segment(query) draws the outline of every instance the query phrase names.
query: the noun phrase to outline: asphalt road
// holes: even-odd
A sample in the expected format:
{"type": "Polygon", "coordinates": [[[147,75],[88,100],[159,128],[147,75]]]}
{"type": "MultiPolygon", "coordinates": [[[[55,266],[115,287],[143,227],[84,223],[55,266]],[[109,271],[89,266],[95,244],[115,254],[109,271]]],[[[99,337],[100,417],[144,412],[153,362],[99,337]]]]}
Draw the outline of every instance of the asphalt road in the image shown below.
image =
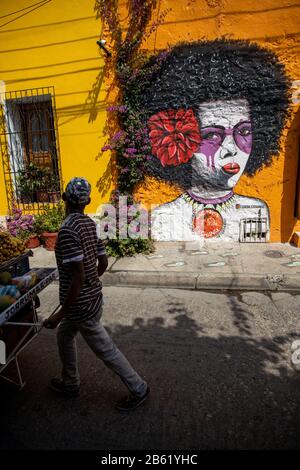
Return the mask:
{"type": "MultiPolygon", "coordinates": [[[[59,375],[60,366],[57,351],[54,331],[43,330],[21,356],[21,362],[27,385],[21,393],[5,381],[0,382],[1,417],[0,436],[0,449],[96,449],[100,450],[175,449],[273,449],[300,448],[300,371],[296,371],[291,364],[291,343],[300,337],[300,320],[299,316],[300,294],[276,293],[236,292],[232,294],[164,289],[145,289],[105,287],[104,292],[106,301],[103,322],[120,348],[152,388],[150,399],[140,408],[129,414],[118,413],[114,408],[115,402],[127,392],[121,381],[96,358],[80,337],[78,338],[79,362],[82,384],[80,397],[69,399],[58,397],[46,387],[51,377],[59,375]]],[[[57,285],[51,285],[41,295],[41,317],[46,317],[57,304],[57,285]]],[[[11,365],[8,370],[13,375],[15,370],[11,365]]]]}

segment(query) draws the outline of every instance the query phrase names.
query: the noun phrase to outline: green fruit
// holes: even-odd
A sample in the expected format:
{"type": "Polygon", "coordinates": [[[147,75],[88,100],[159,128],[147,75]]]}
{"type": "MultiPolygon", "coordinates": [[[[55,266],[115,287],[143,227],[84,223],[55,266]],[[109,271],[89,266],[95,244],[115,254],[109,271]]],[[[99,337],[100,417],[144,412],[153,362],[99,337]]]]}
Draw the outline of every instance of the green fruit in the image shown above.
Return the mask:
{"type": "Polygon", "coordinates": [[[8,272],[1,272],[0,275],[0,284],[3,285],[7,285],[11,284],[12,278],[10,273],[8,272]]]}
{"type": "Polygon", "coordinates": [[[16,299],[8,295],[4,295],[0,297],[0,312],[4,311],[5,310],[9,307],[14,303],[16,302],[16,299]]]}

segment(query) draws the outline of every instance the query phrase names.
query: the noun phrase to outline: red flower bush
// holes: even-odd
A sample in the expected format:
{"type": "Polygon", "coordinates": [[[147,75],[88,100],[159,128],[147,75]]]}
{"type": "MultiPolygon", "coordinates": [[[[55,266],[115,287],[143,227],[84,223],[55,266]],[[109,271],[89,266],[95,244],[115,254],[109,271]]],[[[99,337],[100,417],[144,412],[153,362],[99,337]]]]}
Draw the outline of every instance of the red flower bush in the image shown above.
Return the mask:
{"type": "Polygon", "coordinates": [[[200,133],[198,123],[192,109],[187,110],[183,109],[175,110],[172,109],[159,112],[148,119],[149,134],[153,155],[157,156],[163,166],[170,165],[176,166],[182,163],[188,162],[199,147],[200,141],[200,133]]]}

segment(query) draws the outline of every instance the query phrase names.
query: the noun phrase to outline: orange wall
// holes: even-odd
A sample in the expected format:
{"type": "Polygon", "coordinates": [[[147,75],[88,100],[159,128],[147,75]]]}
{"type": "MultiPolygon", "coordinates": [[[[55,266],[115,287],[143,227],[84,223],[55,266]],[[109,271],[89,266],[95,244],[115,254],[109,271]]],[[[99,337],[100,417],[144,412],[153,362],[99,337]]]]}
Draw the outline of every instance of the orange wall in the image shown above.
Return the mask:
{"type": "MultiPolygon", "coordinates": [[[[158,3],[160,11],[171,7],[163,25],[159,26],[156,34],[148,42],[149,50],[155,50],[174,45],[181,41],[190,41],[220,38],[250,40],[276,53],[280,61],[285,64],[286,71],[291,80],[300,80],[300,4],[295,0],[246,0],[242,2],[238,0],[162,0],[158,3]]],[[[288,241],[295,230],[300,230],[300,221],[294,218],[294,205],[300,129],[299,105],[291,105],[288,123],[282,134],[281,150],[278,158],[274,158],[272,165],[259,171],[254,177],[243,176],[234,190],[241,195],[257,197],[265,201],[269,205],[271,222],[271,241],[288,241]]],[[[150,194],[153,203],[163,203],[174,198],[174,188],[169,188],[165,185],[161,186],[152,180],[138,188],[137,194],[143,201],[147,202],[150,194]]]]}

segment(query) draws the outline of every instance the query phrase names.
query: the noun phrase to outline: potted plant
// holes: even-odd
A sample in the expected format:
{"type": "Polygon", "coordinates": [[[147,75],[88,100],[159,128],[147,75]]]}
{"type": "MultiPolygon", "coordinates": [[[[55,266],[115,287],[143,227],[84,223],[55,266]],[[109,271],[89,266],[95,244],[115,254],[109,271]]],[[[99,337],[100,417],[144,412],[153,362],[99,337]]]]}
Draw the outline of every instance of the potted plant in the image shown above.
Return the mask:
{"type": "Polygon", "coordinates": [[[27,204],[31,203],[35,201],[35,182],[29,176],[27,171],[22,171],[17,175],[16,182],[17,191],[19,202],[24,203],[22,204],[27,204]]]}
{"type": "Polygon", "coordinates": [[[25,242],[27,248],[35,248],[39,246],[40,242],[38,237],[34,230],[34,216],[30,214],[23,214],[22,210],[14,205],[10,214],[6,218],[6,222],[7,228],[9,232],[12,236],[16,237],[25,242]]]}
{"type": "Polygon", "coordinates": [[[31,249],[36,248],[40,246],[40,240],[37,233],[26,231],[25,230],[19,238],[25,242],[25,244],[26,248],[31,249]]]}
{"type": "Polygon", "coordinates": [[[36,216],[35,219],[34,230],[41,235],[45,243],[45,248],[50,251],[54,251],[58,231],[62,223],[65,218],[65,208],[63,202],[53,207],[46,205],[44,213],[36,216]]]}
{"type": "Polygon", "coordinates": [[[61,197],[60,192],[60,183],[59,178],[58,176],[53,174],[49,176],[48,185],[47,183],[48,192],[49,202],[55,203],[59,202],[61,197]]]}
{"type": "Polygon", "coordinates": [[[46,203],[50,202],[54,204],[60,202],[60,183],[59,176],[55,174],[52,174],[49,168],[45,168],[39,167],[33,163],[30,163],[25,170],[22,170],[17,177],[17,190],[20,202],[25,203],[30,203],[35,202],[46,203]]]}
{"type": "Polygon", "coordinates": [[[49,170],[47,169],[41,168],[37,168],[36,171],[36,192],[37,202],[45,203],[49,203],[48,187],[50,176],[49,170]]]}

